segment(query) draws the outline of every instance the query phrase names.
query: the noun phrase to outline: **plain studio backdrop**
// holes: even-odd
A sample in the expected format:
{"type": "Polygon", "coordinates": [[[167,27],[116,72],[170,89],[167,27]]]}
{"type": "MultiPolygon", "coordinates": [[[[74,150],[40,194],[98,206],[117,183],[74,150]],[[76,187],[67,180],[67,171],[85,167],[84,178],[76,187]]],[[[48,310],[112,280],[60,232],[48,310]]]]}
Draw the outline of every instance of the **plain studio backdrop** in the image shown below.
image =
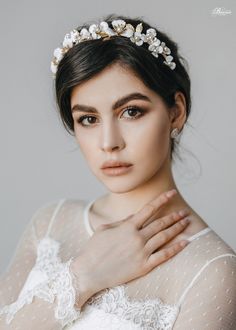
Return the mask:
{"type": "Polygon", "coordinates": [[[188,61],[190,68],[189,72],[192,82],[192,113],[181,140],[183,161],[177,161],[173,168],[177,185],[184,197],[196,211],[232,248],[236,251],[236,217],[235,212],[236,182],[236,133],[235,84],[236,64],[235,57],[236,1],[191,1],[187,0],[169,1],[160,1],[156,0],[141,2],[132,0],[106,1],[60,1],[56,0],[38,1],[33,0],[9,1],[0,0],[1,56],[0,64],[1,80],[1,95],[0,99],[1,119],[1,161],[0,244],[0,272],[4,271],[11,259],[23,230],[36,210],[46,203],[64,198],[75,198],[89,200],[107,192],[106,188],[94,177],[80,153],[74,137],[69,135],[62,126],[55,105],[50,63],[54,49],[60,46],[65,34],[87,20],[92,21],[110,13],[141,17],[165,32],[179,44],[180,52],[188,61]]]}

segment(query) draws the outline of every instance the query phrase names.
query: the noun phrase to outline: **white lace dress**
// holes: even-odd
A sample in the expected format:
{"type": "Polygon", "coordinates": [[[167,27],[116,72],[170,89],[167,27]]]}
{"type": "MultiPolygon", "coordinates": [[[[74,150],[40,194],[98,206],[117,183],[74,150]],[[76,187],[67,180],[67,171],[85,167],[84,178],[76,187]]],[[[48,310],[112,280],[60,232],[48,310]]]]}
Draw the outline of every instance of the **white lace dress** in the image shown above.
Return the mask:
{"type": "Polygon", "coordinates": [[[73,306],[75,292],[73,288],[69,266],[72,258],[76,256],[85,243],[93,233],[92,229],[89,223],[88,212],[94,200],[90,202],[72,199],[62,199],[43,206],[33,215],[20,240],[8,268],[2,276],[0,282],[0,329],[32,329],[36,330],[59,329],[75,330],[84,329],[124,330],[142,329],[147,330],[160,329],[201,330],[205,329],[214,330],[236,330],[236,254],[209,226],[188,239],[192,242],[178,254],[154,269],[143,277],[133,280],[125,284],[101,291],[89,299],[79,312],[73,306]]]}

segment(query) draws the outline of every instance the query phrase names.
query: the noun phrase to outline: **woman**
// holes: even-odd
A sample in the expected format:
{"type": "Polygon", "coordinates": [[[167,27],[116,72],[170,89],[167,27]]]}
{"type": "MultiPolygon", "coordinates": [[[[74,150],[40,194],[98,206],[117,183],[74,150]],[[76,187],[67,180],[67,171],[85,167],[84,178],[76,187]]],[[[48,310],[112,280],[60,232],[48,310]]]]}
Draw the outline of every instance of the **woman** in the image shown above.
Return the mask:
{"type": "Polygon", "coordinates": [[[82,26],[66,35],[62,47],[55,50],[51,68],[54,74],[56,95],[62,121],[69,133],[73,132],[83,154],[95,176],[108,188],[109,193],[96,200],[88,201],[63,199],[55,203],[50,203],[38,210],[24,232],[12,263],[1,282],[1,329],[62,329],[236,329],[236,262],[235,253],[188,204],[178,190],[172,174],[171,165],[178,140],[190,113],[191,104],[190,89],[190,80],[177,46],[167,35],[154,29],[142,20],[125,17],[107,16],[101,24],[82,26]],[[179,222],[187,217],[189,222],[179,222]]]}

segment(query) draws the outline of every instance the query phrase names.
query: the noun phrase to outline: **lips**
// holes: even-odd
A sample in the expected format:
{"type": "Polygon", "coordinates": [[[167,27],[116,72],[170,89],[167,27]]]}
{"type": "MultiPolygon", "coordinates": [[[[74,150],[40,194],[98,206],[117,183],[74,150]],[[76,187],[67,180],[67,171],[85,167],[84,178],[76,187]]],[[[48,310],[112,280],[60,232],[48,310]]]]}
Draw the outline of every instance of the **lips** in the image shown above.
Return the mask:
{"type": "Polygon", "coordinates": [[[113,160],[109,160],[105,162],[104,162],[101,168],[101,169],[108,168],[123,167],[128,167],[132,165],[133,164],[125,162],[113,160]]]}

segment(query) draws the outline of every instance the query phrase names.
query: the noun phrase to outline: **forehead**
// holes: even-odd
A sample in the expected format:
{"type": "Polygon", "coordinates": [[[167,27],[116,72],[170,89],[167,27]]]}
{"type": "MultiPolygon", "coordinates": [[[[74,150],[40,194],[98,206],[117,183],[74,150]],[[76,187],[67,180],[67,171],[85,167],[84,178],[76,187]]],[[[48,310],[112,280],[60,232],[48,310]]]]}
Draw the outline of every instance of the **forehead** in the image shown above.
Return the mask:
{"type": "Polygon", "coordinates": [[[113,103],[117,99],[121,97],[130,93],[141,92],[149,95],[156,96],[158,95],[148,88],[143,82],[130,68],[121,66],[120,64],[113,64],[102,71],[87,81],[73,88],[71,96],[71,106],[78,101],[79,103],[83,103],[87,104],[93,101],[104,103],[113,103]]]}

